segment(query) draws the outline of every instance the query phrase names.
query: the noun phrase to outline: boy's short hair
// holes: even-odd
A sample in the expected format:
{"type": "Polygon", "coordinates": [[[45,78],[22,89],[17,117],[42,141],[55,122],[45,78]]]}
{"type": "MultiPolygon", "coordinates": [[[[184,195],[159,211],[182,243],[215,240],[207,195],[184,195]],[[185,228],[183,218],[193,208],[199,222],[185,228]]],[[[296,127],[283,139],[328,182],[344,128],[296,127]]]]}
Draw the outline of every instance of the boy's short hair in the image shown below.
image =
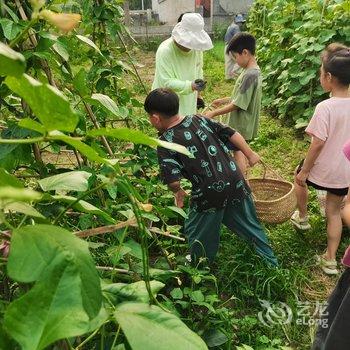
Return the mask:
{"type": "Polygon", "coordinates": [[[322,61],[324,70],[332,74],[332,76],[336,77],[340,84],[345,85],[345,86],[350,84],[350,48],[342,44],[338,43],[332,43],[326,47],[321,56],[322,61]]]}
{"type": "Polygon", "coordinates": [[[229,43],[227,48],[226,53],[229,54],[229,52],[233,52],[237,53],[242,54],[243,50],[245,49],[249,51],[252,55],[255,55],[256,47],[256,41],[254,36],[246,32],[240,32],[236,34],[235,34],[229,43]]]}
{"type": "Polygon", "coordinates": [[[145,110],[148,114],[159,113],[162,117],[166,118],[170,118],[178,114],[179,108],[179,99],[176,93],[170,89],[164,88],[157,88],[149,93],[145,100],[144,105],[145,110]]]}

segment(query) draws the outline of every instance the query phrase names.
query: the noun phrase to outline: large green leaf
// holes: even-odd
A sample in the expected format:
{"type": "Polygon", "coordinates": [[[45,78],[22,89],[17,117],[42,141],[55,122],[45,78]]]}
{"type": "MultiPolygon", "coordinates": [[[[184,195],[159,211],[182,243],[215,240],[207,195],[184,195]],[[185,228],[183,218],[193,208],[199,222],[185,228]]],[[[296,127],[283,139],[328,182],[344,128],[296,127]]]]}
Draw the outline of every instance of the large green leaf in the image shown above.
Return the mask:
{"type": "MultiPolygon", "coordinates": [[[[44,271],[40,279],[30,291],[20,298],[11,303],[6,311],[4,325],[9,334],[21,345],[23,350],[39,350],[44,348],[58,339],[67,338],[84,334],[89,328],[89,318],[84,309],[82,295],[82,283],[78,267],[74,262],[74,255],[65,250],[64,252],[52,255],[50,263],[44,271]]],[[[43,255],[36,253],[39,265],[43,259],[48,258],[44,251],[40,251],[43,255]]],[[[27,254],[31,255],[31,249],[36,250],[36,246],[28,245],[27,252],[22,251],[23,256],[27,254]]],[[[10,256],[13,255],[13,250],[19,249],[16,243],[15,247],[11,246],[11,251],[10,256]]],[[[21,266],[27,271],[27,266],[21,266]]],[[[33,261],[27,261],[33,265],[33,261]]],[[[93,298],[90,302],[94,303],[93,298]]],[[[20,264],[25,261],[19,261],[20,264]]],[[[52,251],[49,246],[47,248],[52,251]]]]}
{"type": "Polygon", "coordinates": [[[80,281],[79,293],[81,293],[83,306],[90,318],[95,317],[99,311],[101,307],[102,298],[99,277],[92,258],[89,252],[87,242],[80,239],[75,236],[70,232],[60,227],[49,225],[37,225],[33,226],[27,226],[14,230],[11,241],[11,249],[7,267],[9,276],[15,280],[22,282],[33,282],[41,279],[47,269],[52,265],[53,261],[57,255],[62,255],[66,258],[69,257],[70,265],[75,267],[80,281]]]}
{"type": "Polygon", "coordinates": [[[99,54],[103,56],[102,52],[100,50],[97,46],[92,40],[85,36],[81,35],[76,35],[77,38],[83,42],[96,50],[99,54]]]}
{"type": "MultiPolygon", "coordinates": [[[[140,281],[132,283],[126,284],[127,283],[122,283],[102,284],[102,291],[112,294],[115,296],[117,302],[130,301],[145,302],[145,303],[149,302],[149,295],[144,281],[140,281]]],[[[153,280],[154,281],[150,281],[151,291],[154,296],[166,285],[161,282],[153,280]]]]}
{"type": "Polygon", "coordinates": [[[45,178],[38,181],[43,191],[78,191],[78,192],[82,191],[86,191],[88,188],[88,180],[92,174],[85,171],[71,171],[45,178]]]}
{"type": "Polygon", "coordinates": [[[44,126],[36,121],[32,120],[34,119],[26,118],[22,118],[18,123],[19,126],[30,130],[33,130],[41,134],[45,134],[46,131],[44,126]]]}
{"type": "Polygon", "coordinates": [[[119,108],[115,102],[108,96],[103,94],[98,93],[91,95],[91,99],[95,101],[98,101],[101,106],[108,112],[112,113],[115,116],[119,117],[123,117],[120,111],[119,112],[119,108]]]}
{"type": "Polygon", "coordinates": [[[62,133],[57,131],[52,131],[54,132],[50,132],[49,137],[52,140],[59,140],[64,142],[75,148],[77,150],[91,161],[99,163],[107,163],[110,161],[108,160],[103,158],[91,147],[78,139],[68,136],[62,133]]]}
{"type": "Polygon", "coordinates": [[[93,205],[83,200],[80,200],[76,203],[77,198],[72,196],[62,195],[54,195],[52,196],[48,194],[44,194],[43,199],[43,201],[60,201],[69,204],[73,204],[73,208],[78,211],[85,213],[93,214],[99,216],[103,218],[107,221],[113,223],[117,222],[109,215],[109,214],[93,205]]]}
{"type": "Polygon", "coordinates": [[[35,217],[44,219],[45,217],[33,207],[30,205],[26,203],[18,202],[13,202],[4,206],[4,211],[7,212],[9,212],[8,211],[21,213],[32,217],[35,217]]]}
{"type": "Polygon", "coordinates": [[[71,132],[74,131],[79,119],[78,115],[72,108],[67,98],[57,89],[50,85],[42,83],[25,74],[19,77],[7,77],[5,82],[9,88],[25,100],[42,123],[47,131],[55,130],[59,130],[71,132]]]}
{"type": "Polygon", "coordinates": [[[13,50],[9,47],[1,42],[0,43],[0,76],[19,76],[25,72],[26,66],[25,59],[23,55],[13,50]]]}
{"type": "Polygon", "coordinates": [[[68,61],[69,59],[69,54],[66,47],[62,42],[58,41],[52,47],[54,51],[62,57],[64,61],[68,61]]]}
{"type": "Polygon", "coordinates": [[[15,187],[19,188],[23,188],[25,186],[14,176],[9,174],[5,169],[1,168],[0,169],[0,187],[7,186],[15,187]]]}
{"type": "Polygon", "coordinates": [[[133,350],[176,350],[180,349],[193,350],[198,350],[207,349],[205,342],[195,333],[190,330],[179,318],[172,314],[164,311],[159,307],[141,303],[124,303],[117,307],[114,316],[121,327],[130,345],[133,350]]]}
{"type": "Polygon", "coordinates": [[[0,20],[0,24],[2,28],[5,38],[11,41],[12,40],[21,32],[21,28],[19,25],[7,18],[1,18],[0,20]]]}
{"type": "Polygon", "coordinates": [[[87,74],[84,68],[81,68],[78,73],[74,76],[73,83],[74,88],[78,91],[81,96],[85,96],[89,94],[89,89],[87,83],[87,74]]]}
{"type": "Polygon", "coordinates": [[[102,128],[100,129],[95,129],[88,132],[88,135],[93,136],[102,136],[102,135],[115,138],[120,140],[132,142],[136,144],[142,144],[155,147],[158,146],[173,150],[188,156],[190,159],[195,157],[183,146],[178,144],[172,143],[154,138],[151,137],[138,130],[135,130],[127,128],[120,128],[114,129],[102,128]]]}
{"type": "Polygon", "coordinates": [[[2,186],[4,187],[0,187],[0,200],[7,200],[18,201],[29,202],[39,200],[42,198],[42,194],[33,190],[25,188],[21,188],[6,186],[2,186]]]}

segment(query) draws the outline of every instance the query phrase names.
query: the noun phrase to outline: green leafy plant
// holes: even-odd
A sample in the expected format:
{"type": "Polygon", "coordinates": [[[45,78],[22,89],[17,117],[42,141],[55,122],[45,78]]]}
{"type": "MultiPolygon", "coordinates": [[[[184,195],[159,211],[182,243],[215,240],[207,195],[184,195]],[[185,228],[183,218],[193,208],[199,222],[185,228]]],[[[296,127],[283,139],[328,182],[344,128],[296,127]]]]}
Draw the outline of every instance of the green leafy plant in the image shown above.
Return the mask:
{"type": "Polygon", "coordinates": [[[264,94],[263,102],[264,106],[271,114],[294,124],[296,128],[305,127],[313,112],[315,105],[327,96],[323,91],[318,81],[319,71],[321,63],[320,54],[329,43],[335,42],[348,43],[350,39],[349,13],[350,9],[350,4],[349,0],[339,1],[335,0],[325,1],[311,0],[285,1],[259,0],[254,3],[249,15],[248,28],[256,37],[258,45],[258,58],[263,70],[264,82],[263,88],[264,94]]]}

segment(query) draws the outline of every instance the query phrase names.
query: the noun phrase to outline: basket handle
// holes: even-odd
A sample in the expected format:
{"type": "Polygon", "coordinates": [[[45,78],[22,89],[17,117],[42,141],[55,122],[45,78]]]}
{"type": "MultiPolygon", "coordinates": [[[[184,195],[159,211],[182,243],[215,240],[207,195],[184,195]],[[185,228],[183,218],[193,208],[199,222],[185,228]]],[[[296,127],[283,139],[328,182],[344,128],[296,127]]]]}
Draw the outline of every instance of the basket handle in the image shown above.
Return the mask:
{"type": "Polygon", "coordinates": [[[264,169],[263,179],[267,178],[266,177],[267,170],[269,170],[274,175],[281,180],[284,181],[283,177],[277,173],[274,169],[267,164],[261,159],[260,158],[260,162],[264,169]]]}

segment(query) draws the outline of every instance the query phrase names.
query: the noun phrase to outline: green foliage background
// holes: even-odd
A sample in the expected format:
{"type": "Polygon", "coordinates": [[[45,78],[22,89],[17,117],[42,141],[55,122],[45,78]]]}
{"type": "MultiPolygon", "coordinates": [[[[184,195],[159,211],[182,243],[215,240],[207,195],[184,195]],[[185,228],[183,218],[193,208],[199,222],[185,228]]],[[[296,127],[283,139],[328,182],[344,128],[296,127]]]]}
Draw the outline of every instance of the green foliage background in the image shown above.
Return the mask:
{"type": "Polygon", "coordinates": [[[338,42],[350,45],[350,0],[344,0],[256,0],[250,12],[248,23],[248,30],[257,37],[258,45],[258,58],[264,74],[264,106],[274,116],[285,119],[295,124],[297,128],[305,126],[312,115],[315,105],[327,96],[323,91],[319,83],[320,55],[325,46],[333,42],[338,42]]]}

